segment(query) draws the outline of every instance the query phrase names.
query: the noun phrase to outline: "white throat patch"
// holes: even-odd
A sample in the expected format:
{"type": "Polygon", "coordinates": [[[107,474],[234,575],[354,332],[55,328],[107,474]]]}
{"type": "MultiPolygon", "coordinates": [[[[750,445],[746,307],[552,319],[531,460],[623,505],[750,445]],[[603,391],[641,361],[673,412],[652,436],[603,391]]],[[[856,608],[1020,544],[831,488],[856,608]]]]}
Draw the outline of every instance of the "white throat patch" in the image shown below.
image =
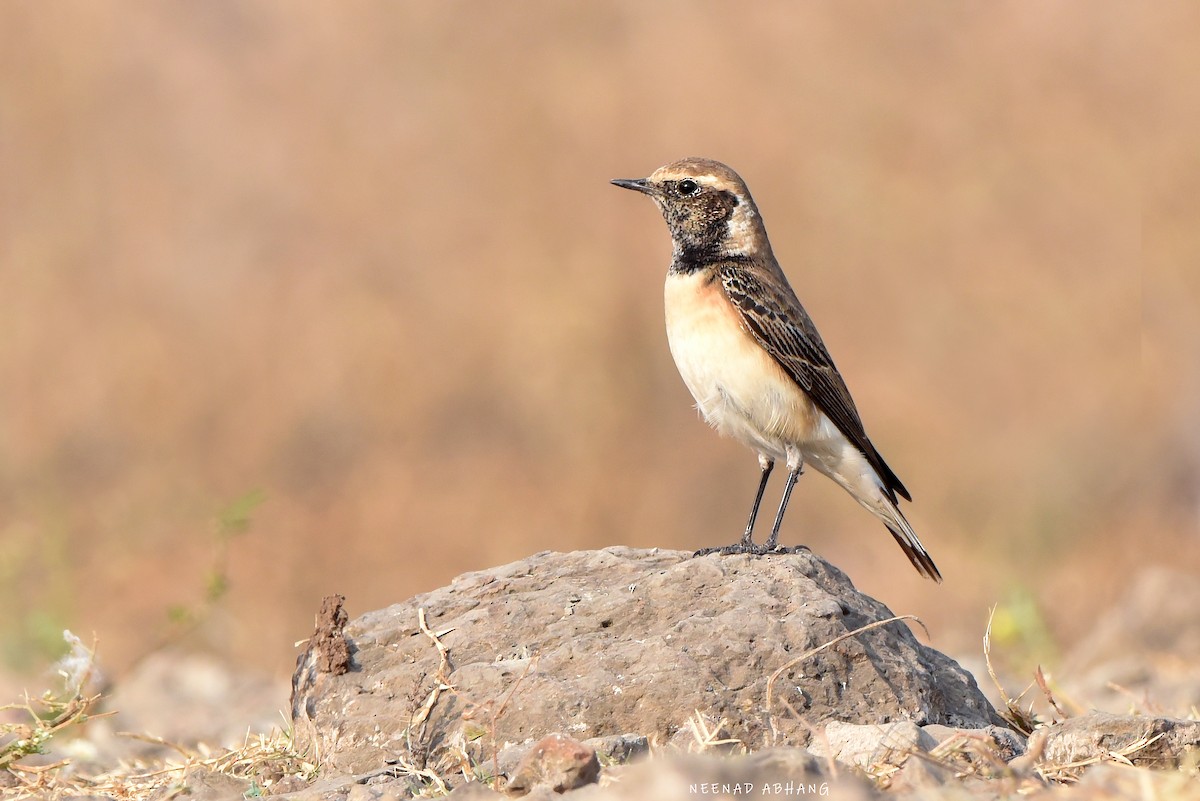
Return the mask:
{"type": "Polygon", "coordinates": [[[741,199],[739,205],[734,211],[727,224],[727,250],[732,253],[743,255],[750,255],[755,250],[761,229],[761,222],[758,214],[751,204],[741,199]]]}

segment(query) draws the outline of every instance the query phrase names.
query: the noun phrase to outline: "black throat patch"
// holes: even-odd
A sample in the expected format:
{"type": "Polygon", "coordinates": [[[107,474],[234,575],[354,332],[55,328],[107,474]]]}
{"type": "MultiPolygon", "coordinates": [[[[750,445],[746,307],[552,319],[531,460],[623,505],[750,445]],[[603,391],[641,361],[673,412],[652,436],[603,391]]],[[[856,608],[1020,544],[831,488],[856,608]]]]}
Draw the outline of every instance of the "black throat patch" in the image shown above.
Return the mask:
{"type": "Polygon", "coordinates": [[[673,239],[674,249],[672,272],[692,272],[719,261],[728,260],[729,256],[726,252],[729,222],[739,201],[735,194],[726,190],[706,192],[698,198],[672,198],[663,204],[663,214],[673,239]]]}

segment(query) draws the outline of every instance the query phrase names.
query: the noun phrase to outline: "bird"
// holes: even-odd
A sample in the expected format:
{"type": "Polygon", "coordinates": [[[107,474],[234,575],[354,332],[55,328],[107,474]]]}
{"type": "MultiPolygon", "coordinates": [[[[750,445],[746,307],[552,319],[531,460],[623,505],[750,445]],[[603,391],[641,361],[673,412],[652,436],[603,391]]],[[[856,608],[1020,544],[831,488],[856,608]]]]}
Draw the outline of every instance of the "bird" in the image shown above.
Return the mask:
{"type": "Polygon", "coordinates": [[[672,357],[703,418],[719,432],[756,450],[762,474],[742,539],[729,546],[699,549],[694,555],[791,553],[806,547],[784,548],[778,546],[780,527],[794,487],[806,464],[833,480],[885,525],[919,574],[940,583],[942,576],[899,506],[898,497],[911,501],[911,495],[868,437],[852,397],[813,322],[793,290],[773,252],[762,218],[745,182],[733,169],[715,160],[692,157],[669,163],[643,179],[613,179],[613,185],[648,195],[658,205],[672,237],[673,252],[665,283],[666,328],[672,357]],[[755,524],[769,478],[777,460],[786,463],[788,475],[769,538],[761,544],[752,541],[755,524]]]}

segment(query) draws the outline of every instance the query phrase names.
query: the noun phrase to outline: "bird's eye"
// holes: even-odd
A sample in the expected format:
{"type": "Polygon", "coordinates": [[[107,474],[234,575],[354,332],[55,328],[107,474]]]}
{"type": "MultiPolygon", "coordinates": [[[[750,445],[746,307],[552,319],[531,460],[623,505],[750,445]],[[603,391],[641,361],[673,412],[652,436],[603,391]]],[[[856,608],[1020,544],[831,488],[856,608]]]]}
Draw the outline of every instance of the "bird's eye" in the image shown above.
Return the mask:
{"type": "Polygon", "coordinates": [[[689,196],[694,195],[698,192],[700,187],[697,182],[690,179],[684,179],[677,184],[677,189],[680,194],[684,196],[689,196]]]}

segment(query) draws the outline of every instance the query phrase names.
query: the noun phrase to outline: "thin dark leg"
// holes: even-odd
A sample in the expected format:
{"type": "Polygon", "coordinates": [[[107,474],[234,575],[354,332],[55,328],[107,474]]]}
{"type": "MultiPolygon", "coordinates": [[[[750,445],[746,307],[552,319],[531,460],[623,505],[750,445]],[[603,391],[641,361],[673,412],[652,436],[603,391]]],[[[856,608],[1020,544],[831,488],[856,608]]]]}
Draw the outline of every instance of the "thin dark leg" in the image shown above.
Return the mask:
{"type": "Polygon", "coordinates": [[[727,546],[704,548],[696,551],[694,555],[698,557],[713,554],[731,555],[738,554],[763,555],[770,553],[792,553],[807,549],[802,546],[795,548],[777,548],[778,533],[782,516],[792,489],[801,471],[800,466],[790,472],[783,500],[769,540],[763,545],[755,545],[752,540],[753,529],[769,477],[774,467],[774,460],[759,459],[762,469],[760,482],[744,535],[739,542],[727,546]]]}
{"type": "Polygon", "coordinates": [[[777,546],[780,527],[793,489],[798,478],[802,472],[802,466],[798,465],[795,469],[789,472],[785,486],[780,506],[775,519],[770,536],[765,545],[766,551],[773,551],[777,546]]]}
{"type": "Polygon", "coordinates": [[[774,466],[774,460],[767,460],[763,463],[760,482],[742,540],[741,544],[748,546],[752,544],[752,535],[760,505],[770,476],[774,466]]]}

